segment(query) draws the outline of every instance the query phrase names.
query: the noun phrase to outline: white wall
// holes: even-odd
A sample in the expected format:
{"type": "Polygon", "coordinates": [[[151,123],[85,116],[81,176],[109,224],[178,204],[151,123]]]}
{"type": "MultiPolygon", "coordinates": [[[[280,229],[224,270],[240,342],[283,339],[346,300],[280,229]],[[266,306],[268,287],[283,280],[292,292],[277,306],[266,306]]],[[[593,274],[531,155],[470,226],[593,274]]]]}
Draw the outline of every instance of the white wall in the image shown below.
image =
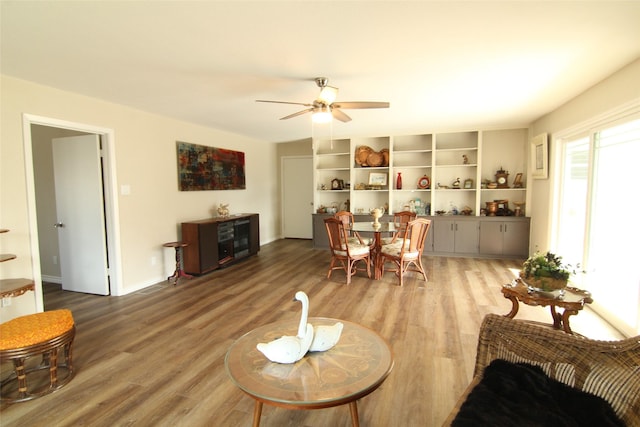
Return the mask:
{"type": "Polygon", "coordinates": [[[552,112],[535,121],[531,126],[531,135],[535,136],[545,132],[549,134],[549,151],[550,155],[549,166],[549,179],[543,180],[531,180],[528,185],[530,191],[531,201],[527,206],[527,212],[532,218],[530,247],[531,251],[539,250],[544,251],[550,249],[551,214],[551,207],[552,187],[555,177],[554,135],[568,129],[636,100],[640,99],[640,58],[552,112]]]}
{"type": "MultiPolygon", "coordinates": [[[[280,237],[279,192],[277,177],[277,145],[136,110],[131,108],[0,75],[1,130],[0,135],[0,227],[12,230],[0,237],[0,251],[18,254],[18,259],[1,264],[0,278],[33,277],[33,256],[37,256],[30,243],[25,161],[23,142],[23,113],[114,130],[115,165],[118,185],[130,185],[131,195],[118,196],[122,267],[122,293],[128,293],[165,279],[171,266],[164,263],[168,249],[162,248],[162,243],[178,239],[179,222],[210,217],[215,206],[221,202],[230,203],[231,213],[254,212],[260,213],[260,238],[262,245],[280,237]],[[182,192],[177,189],[176,140],[245,152],[247,190],[182,192]],[[155,266],[151,265],[152,256],[161,261],[155,266]]],[[[3,318],[34,311],[32,301],[22,302],[23,296],[16,299],[13,305],[0,311],[3,318]]],[[[26,296],[27,300],[34,297],[30,291],[26,296]]]]}

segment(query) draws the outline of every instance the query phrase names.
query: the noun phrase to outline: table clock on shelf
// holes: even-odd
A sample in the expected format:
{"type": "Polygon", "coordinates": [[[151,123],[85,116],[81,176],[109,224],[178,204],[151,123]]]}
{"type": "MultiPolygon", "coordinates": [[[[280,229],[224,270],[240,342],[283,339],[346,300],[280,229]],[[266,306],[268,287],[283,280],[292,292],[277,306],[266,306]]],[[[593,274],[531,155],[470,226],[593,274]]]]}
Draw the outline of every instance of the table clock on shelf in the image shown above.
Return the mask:
{"type": "Polygon", "coordinates": [[[509,173],[506,171],[502,169],[502,167],[497,171],[495,175],[497,186],[497,188],[509,188],[508,181],[509,173]]]}
{"type": "Polygon", "coordinates": [[[418,188],[421,189],[429,189],[430,187],[430,178],[426,175],[424,175],[419,179],[418,184],[418,188]]]}

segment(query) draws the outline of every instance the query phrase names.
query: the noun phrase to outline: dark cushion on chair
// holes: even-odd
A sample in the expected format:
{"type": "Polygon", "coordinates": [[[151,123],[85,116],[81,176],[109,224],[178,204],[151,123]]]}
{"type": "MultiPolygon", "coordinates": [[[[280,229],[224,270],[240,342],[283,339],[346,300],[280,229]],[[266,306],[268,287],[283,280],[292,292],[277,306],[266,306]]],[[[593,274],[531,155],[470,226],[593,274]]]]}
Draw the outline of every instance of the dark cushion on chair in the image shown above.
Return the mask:
{"type": "Polygon", "coordinates": [[[451,426],[555,426],[624,426],[608,403],[604,399],[569,386],[548,377],[540,367],[522,363],[515,364],[502,360],[494,360],[485,370],[481,380],[468,396],[451,426]]]}

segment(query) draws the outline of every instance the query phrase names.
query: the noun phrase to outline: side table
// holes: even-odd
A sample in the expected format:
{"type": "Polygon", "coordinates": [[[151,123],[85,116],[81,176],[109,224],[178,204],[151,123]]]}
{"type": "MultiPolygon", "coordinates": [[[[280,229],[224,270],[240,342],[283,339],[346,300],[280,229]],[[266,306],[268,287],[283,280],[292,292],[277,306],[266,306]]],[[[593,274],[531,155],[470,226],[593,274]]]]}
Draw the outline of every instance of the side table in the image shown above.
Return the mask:
{"type": "Polygon", "coordinates": [[[530,290],[528,286],[518,279],[511,284],[503,285],[502,290],[503,296],[512,301],[512,309],[505,317],[514,318],[518,311],[520,302],[533,306],[549,306],[553,320],[553,327],[556,329],[562,329],[567,333],[572,334],[569,322],[569,316],[578,314],[583,308],[585,304],[594,302],[589,292],[573,287],[566,287],[563,296],[555,297],[530,290]],[[556,306],[564,309],[562,315],[556,311],[556,306]]]}
{"type": "Polygon", "coordinates": [[[170,247],[175,248],[175,258],[176,264],[174,273],[168,277],[168,281],[174,280],[174,285],[176,285],[180,277],[184,277],[190,279],[193,277],[182,270],[181,261],[181,256],[182,248],[188,246],[188,244],[180,241],[170,242],[163,244],[164,247],[170,247]]]}

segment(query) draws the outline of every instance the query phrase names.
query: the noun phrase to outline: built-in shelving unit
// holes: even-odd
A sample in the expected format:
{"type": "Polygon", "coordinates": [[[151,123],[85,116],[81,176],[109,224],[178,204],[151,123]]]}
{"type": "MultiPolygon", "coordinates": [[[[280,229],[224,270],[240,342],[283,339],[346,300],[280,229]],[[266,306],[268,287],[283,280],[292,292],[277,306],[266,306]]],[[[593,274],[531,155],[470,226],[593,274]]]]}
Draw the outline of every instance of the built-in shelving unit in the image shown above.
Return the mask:
{"type": "Polygon", "coordinates": [[[349,208],[354,214],[367,213],[373,208],[387,206],[389,214],[405,209],[413,200],[419,214],[427,214],[460,212],[466,207],[470,208],[473,216],[481,216],[487,201],[506,201],[512,210],[515,202],[526,202],[526,166],[528,129],[508,129],[501,130],[473,131],[341,139],[314,139],[315,195],[314,203],[316,209],[323,207],[349,208]],[[361,166],[355,160],[355,154],[360,146],[366,146],[377,152],[388,150],[389,163],[379,167],[361,166]],[[487,189],[482,182],[495,181],[495,174],[501,168],[509,173],[508,188],[487,189]],[[373,188],[368,186],[371,173],[386,175],[386,185],[373,188]],[[522,173],[522,188],[513,188],[513,181],[517,173],[522,173]],[[430,182],[430,188],[419,188],[418,182],[425,175],[430,182]],[[402,177],[402,188],[398,189],[395,182],[399,173],[402,177]],[[344,184],[332,189],[332,182],[335,178],[344,184]]]}
{"type": "Polygon", "coordinates": [[[528,136],[528,129],[504,129],[374,137],[368,138],[314,139],[314,184],[316,188],[314,202],[317,214],[313,215],[314,247],[327,247],[322,208],[348,209],[362,220],[367,220],[369,211],[376,207],[387,207],[387,219],[395,212],[415,208],[418,215],[430,217],[432,223],[425,247],[427,253],[433,255],[526,258],[528,251],[530,222],[528,217],[502,216],[485,216],[487,202],[496,202],[514,212],[517,203],[521,208],[521,214],[526,215],[527,182],[526,175],[528,136]],[[383,153],[389,158],[381,166],[373,167],[356,162],[356,155],[365,146],[377,153],[383,153]],[[496,174],[500,169],[509,174],[505,188],[490,188],[485,184],[496,181],[496,174]],[[383,174],[386,178],[385,185],[370,187],[370,174],[383,174]],[[518,173],[522,174],[521,188],[514,188],[514,179],[518,173]],[[426,176],[431,185],[427,188],[418,184],[426,176]],[[402,188],[397,188],[398,173],[402,176],[402,188]],[[464,208],[471,210],[470,215],[462,215],[464,208]]]}

